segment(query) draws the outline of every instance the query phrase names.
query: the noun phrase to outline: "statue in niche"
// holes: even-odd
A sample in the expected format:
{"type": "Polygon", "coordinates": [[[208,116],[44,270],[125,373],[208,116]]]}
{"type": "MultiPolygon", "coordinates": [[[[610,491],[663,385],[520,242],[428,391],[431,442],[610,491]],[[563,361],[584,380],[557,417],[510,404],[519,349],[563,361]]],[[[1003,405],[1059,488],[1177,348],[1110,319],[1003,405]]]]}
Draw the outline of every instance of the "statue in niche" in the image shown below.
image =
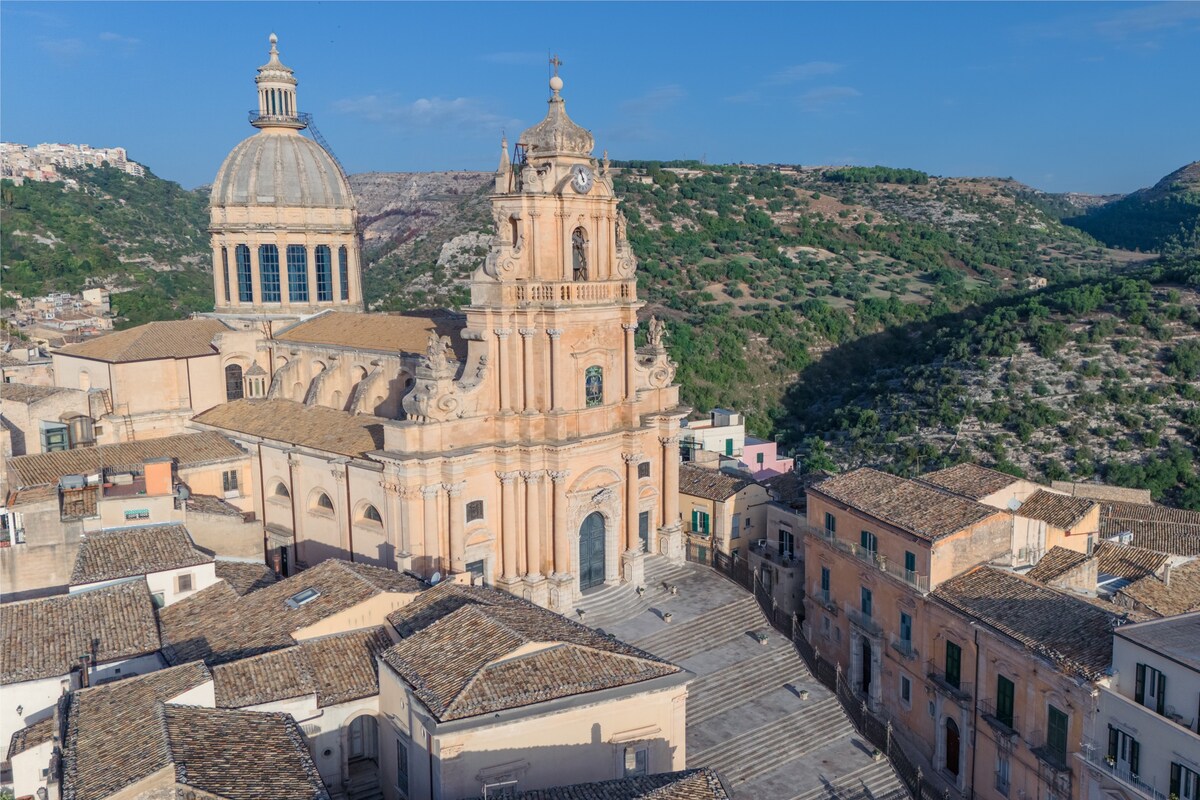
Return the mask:
{"type": "Polygon", "coordinates": [[[586,251],[586,239],[582,228],[576,228],[572,235],[573,273],[573,280],[578,281],[586,281],[588,278],[588,269],[586,251]]]}

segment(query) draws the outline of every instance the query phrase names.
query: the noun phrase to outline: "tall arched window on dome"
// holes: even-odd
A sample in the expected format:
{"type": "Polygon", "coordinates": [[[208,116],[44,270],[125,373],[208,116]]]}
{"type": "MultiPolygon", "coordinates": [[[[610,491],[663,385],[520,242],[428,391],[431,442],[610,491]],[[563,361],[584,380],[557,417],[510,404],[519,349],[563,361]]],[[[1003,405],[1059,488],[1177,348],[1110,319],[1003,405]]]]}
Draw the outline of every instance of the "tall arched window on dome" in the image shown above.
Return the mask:
{"type": "Polygon", "coordinates": [[[236,364],[230,364],[225,367],[225,376],[227,400],[231,401],[243,398],[243,371],[240,365],[236,364]]]}
{"type": "Polygon", "coordinates": [[[286,251],[289,289],[289,303],[309,302],[308,276],[307,271],[307,255],[305,247],[301,245],[288,245],[286,251]]]}
{"type": "Polygon", "coordinates": [[[235,252],[236,270],[239,301],[243,303],[253,303],[252,269],[250,249],[247,245],[236,245],[235,252]]]}
{"type": "Polygon", "coordinates": [[[345,301],[349,301],[349,277],[348,254],[347,247],[343,245],[339,249],[339,274],[341,286],[341,300],[345,301]]]}
{"type": "Polygon", "coordinates": [[[273,244],[265,244],[259,246],[259,256],[260,278],[262,297],[263,303],[277,303],[281,301],[279,265],[279,256],[277,246],[273,244]]]}
{"type": "Polygon", "coordinates": [[[226,304],[231,303],[230,275],[229,268],[228,252],[226,247],[222,247],[221,252],[222,268],[224,287],[224,299],[226,304]]]}
{"type": "Polygon", "coordinates": [[[331,255],[330,247],[326,245],[319,245],[315,249],[317,292],[317,301],[324,302],[333,301],[333,285],[331,255]]]}

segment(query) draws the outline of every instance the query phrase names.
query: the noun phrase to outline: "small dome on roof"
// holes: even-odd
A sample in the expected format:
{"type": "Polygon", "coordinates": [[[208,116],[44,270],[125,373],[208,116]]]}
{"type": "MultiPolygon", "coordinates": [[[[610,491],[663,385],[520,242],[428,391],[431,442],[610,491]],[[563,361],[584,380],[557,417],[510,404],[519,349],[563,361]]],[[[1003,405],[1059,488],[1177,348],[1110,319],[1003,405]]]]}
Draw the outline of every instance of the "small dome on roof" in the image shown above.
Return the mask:
{"type": "Polygon", "coordinates": [[[332,157],[317,143],[297,133],[264,133],[249,137],[234,148],[224,162],[213,185],[211,200],[213,207],[268,205],[319,208],[353,208],[353,197],[348,182],[332,157]]]}
{"type": "Polygon", "coordinates": [[[541,122],[525,131],[518,140],[525,148],[530,157],[565,155],[589,157],[595,145],[593,136],[589,131],[573,122],[567,115],[564,101],[560,94],[563,82],[557,74],[550,79],[551,95],[547,116],[541,122]]]}

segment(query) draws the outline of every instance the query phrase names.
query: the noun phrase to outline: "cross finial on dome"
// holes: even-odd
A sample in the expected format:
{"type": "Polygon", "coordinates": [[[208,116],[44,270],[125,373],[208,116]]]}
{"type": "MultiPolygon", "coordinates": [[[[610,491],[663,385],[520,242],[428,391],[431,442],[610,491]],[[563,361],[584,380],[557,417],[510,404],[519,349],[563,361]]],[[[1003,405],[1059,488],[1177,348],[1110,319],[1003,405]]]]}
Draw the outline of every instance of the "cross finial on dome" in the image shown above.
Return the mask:
{"type": "Polygon", "coordinates": [[[553,70],[553,74],[549,82],[550,87],[554,97],[558,97],[563,86],[563,82],[558,73],[559,68],[563,63],[556,53],[550,58],[549,62],[553,70]]]}

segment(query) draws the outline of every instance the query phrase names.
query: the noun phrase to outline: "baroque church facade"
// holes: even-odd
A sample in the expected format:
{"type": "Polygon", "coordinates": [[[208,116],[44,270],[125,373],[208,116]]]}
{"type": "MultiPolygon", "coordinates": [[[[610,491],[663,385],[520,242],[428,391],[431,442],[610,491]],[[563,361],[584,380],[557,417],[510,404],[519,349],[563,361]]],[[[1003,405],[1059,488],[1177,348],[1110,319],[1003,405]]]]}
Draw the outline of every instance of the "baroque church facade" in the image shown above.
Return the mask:
{"type": "Polygon", "coordinates": [[[267,555],[282,574],[332,556],[370,562],[431,578],[486,582],[562,612],[592,586],[643,581],[644,558],[653,553],[681,561],[683,545],[678,504],[680,403],[661,323],[650,318],[644,344],[638,347],[637,263],[626,237],[607,158],[593,158],[594,138],[567,116],[559,75],[552,77],[546,117],[502,150],[491,199],[495,233],[489,253],[470,278],[470,304],[460,313],[364,313],[357,211],[346,175],[325,148],[301,134],[308,117],[298,110],[295,75],[281,61],[272,35],[270,61],[258,70],[257,132],[232,150],[213,183],[211,230],[216,318],[229,329],[215,337],[228,401],[198,413],[188,426],[219,430],[253,454],[255,511],[264,524],[267,555]]]}

